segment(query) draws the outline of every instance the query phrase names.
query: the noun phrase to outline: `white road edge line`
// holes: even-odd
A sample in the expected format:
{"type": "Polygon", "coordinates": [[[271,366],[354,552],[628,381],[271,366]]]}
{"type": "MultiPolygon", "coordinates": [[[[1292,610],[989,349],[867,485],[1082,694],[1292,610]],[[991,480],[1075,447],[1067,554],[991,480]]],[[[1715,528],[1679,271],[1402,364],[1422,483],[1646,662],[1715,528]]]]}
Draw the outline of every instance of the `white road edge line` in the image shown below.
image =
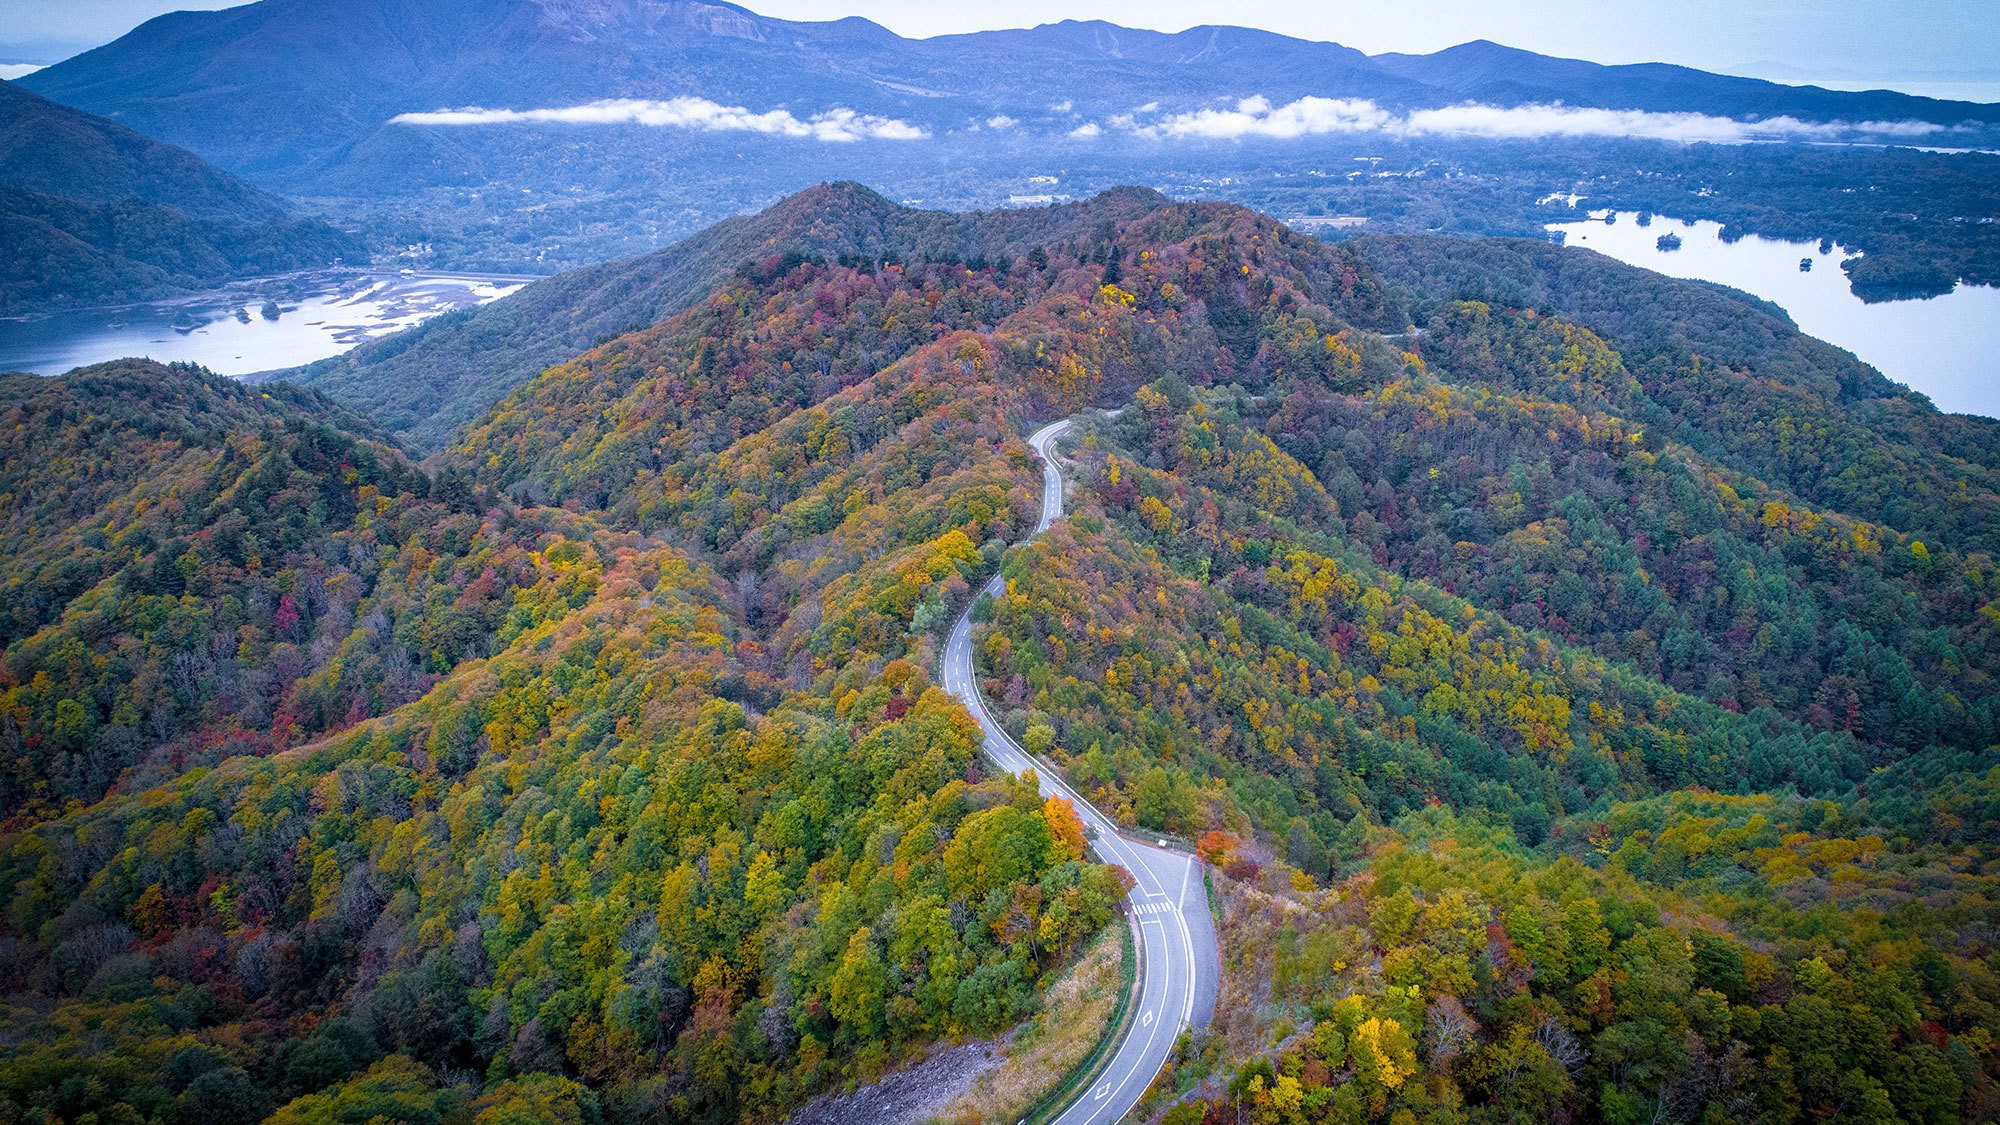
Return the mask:
{"type": "MultiPolygon", "coordinates": [[[[959,619],[947,639],[944,656],[946,687],[973,710],[983,729],[985,750],[1000,768],[1017,774],[1032,770],[1041,784],[1067,800],[1095,831],[1088,847],[1103,859],[1125,869],[1134,881],[1128,896],[1135,928],[1157,969],[1140,982],[1140,1025],[1147,1029],[1146,1038],[1120,1075],[1102,1074],[1087,1098],[1081,1093],[1054,1121],[1062,1125],[1081,1109],[1088,1118],[1108,1106],[1087,1104],[1124,1092],[1154,1048],[1172,988],[1174,960],[1165,945],[1177,931],[1185,976],[1180,1015],[1173,1036],[1191,1025],[1198,971],[1191,932],[1185,918],[1187,887],[1195,861],[1183,855],[1126,839],[1115,823],[1076,793],[1055,770],[1047,770],[992,719],[973,671],[969,608],[959,619]],[[1176,892],[1170,897],[1153,863],[1161,861],[1179,864],[1181,877],[1176,892]],[[1157,914],[1172,914],[1173,928],[1157,914]],[[1156,951],[1154,936],[1146,927],[1158,927],[1156,951]],[[949,667],[963,660],[960,670],[949,667]]],[[[1063,479],[1049,445],[1070,428],[1073,420],[1066,419],[1037,430],[1028,440],[1043,466],[1042,509],[1031,537],[1042,533],[1063,515],[1063,479]]],[[[1168,1050],[1117,1119],[1121,1118],[1167,1066],[1172,1053],[1168,1050]]],[[[1130,1029],[1107,1061],[1107,1070],[1122,1055],[1132,1054],[1130,1029]]],[[[997,597],[1005,590],[1005,578],[997,573],[981,590],[997,597]]]]}

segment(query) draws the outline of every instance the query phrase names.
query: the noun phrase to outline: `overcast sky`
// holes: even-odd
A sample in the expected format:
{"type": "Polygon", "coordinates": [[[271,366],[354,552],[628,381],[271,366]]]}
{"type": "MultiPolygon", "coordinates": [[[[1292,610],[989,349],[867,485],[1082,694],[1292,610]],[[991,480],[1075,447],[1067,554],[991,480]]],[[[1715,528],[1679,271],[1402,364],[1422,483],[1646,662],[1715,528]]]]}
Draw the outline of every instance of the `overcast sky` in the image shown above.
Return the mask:
{"type": "MultiPolygon", "coordinates": [[[[1912,79],[2000,78],[2000,0],[1401,0],[1391,5],[1375,0],[1159,0],[1013,0],[1005,4],[972,4],[954,0],[752,0],[746,6],[769,16],[819,20],[859,14],[913,37],[1078,18],[1098,18],[1132,26],[1174,31],[1208,22],[1264,27],[1295,36],[1336,41],[1368,51],[1428,51],[1484,37],[1541,52],[1609,62],[1668,61],[1728,72],[1766,63],[1796,71],[1792,78],[1912,79]]],[[[52,61],[116,37],[145,19],[176,8],[232,7],[226,0],[0,0],[0,61],[52,61]]]]}

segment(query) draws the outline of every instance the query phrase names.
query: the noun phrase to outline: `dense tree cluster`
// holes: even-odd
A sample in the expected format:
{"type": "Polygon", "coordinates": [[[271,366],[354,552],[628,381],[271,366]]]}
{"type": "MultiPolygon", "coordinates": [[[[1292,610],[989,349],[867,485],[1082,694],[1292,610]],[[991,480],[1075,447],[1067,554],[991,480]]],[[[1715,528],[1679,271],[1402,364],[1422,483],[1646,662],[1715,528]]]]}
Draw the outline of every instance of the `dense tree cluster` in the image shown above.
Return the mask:
{"type": "Polygon", "coordinates": [[[1765,707],[1884,746],[1917,747],[1937,740],[1982,748],[1996,739],[1994,682],[2000,637],[1980,611],[2000,587],[1989,555],[1954,553],[1875,522],[1814,508],[1721,460],[1666,447],[1654,430],[1608,412],[1599,380],[1630,383],[1614,352],[1585,329],[1528,314],[1505,317],[1475,303],[1450,310],[1435,323],[1447,386],[1392,387],[1365,397],[1292,394],[1266,425],[1276,442],[1310,464],[1343,496],[1349,542],[1387,558],[1396,569],[1636,667],[1676,688],[1747,713],[1765,707]],[[1464,353],[1490,348],[1505,362],[1465,363],[1464,353]],[[1512,374],[1497,384],[1478,379],[1498,366],[1512,374]]]}
{"type": "MultiPolygon", "coordinates": [[[[1358,239],[1348,245],[1410,299],[1418,323],[1443,318],[1417,341],[1419,353],[1451,379],[1507,385],[1530,376],[1498,373],[1513,348],[1547,351],[1509,315],[1483,324],[1464,301],[1560,318],[1589,330],[1616,350],[1630,378],[1598,387],[1610,412],[1816,506],[1885,524],[1934,544],[1992,553],[2000,544],[2000,442],[1989,419],[1944,414],[1844,351],[1801,333],[1775,306],[1544,243],[1454,240],[1415,236],[1358,239]]],[[[1551,393],[1546,372],[1536,393],[1570,403],[1566,393],[1551,393]]]]}
{"type": "MultiPolygon", "coordinates": [[[[908,663],[844,665],[815,690],[757,716],[730,698],[748,676],[718,582],[669,549],[565,542],[547,552],[558,566],[592,571],[598,593],[575,612],[526,632],[498,656],[458,671],[420,702],[293,759],[236,759],[136,801],[109,800],[71,824],[22,836],[7,852],[11,923],[49,943],[46,957],[13,946],[12,985],[61,998],[51,1013],[10,1015],[22,1035],[0,1080],[15,1103],[64,1116],[117,1109],[195,1121],[207,1088],[174,1086],[172,1062],[193,1050],[254,1094],[244,1111],[260,1114],[297,1094],[296,1119],[324,1121],[327,1101],[378,1099],[383,1066],[428,1098],[440,1084],[423,1075],[483,1070],[489,1090],[538,1074],[581,1077],[624,1116],[724,1120],[784,1105],[853,1067],[872,1073],[912,1040],[1004,1028],[1033,1008],[1037,977],[1103,924],[1122,889],[1108,869],[1084,864],[1069,825],[1016,780],[968,784],[977,740],[970,719],[908,663]],[[85,1020],[118,1027],[120,1044],[80,1057],[68,1030],[85,1020]],[[43,1085],[51,1070],[96,1082],[43,1085]],[[166,1084],[138,1080],[157,1066],[166,1084]]],[[[569,1084],[564,1098],[598,1099],[569,1084]]]]}
{"type": "Polygon", "coordinates": [[[171,206],[135,199],[96,204],[6,185],[0,188],[0,234],[11,252],[0,275],[0,311],[19,312],[48,308],[146,300],[219,285],[229,280],[329,266],[366,264],[368,252],[358,239],[319,220],[270,218],[253,222],[192,218],[171,206]]]}
{"type": "Polygon", "coordinates": [[[0,384],[0,484],[12,516],[1,536],[9,563],[0,592],[0,813],[38,816],[97,799],[130,766],[152,781],[233,755],[270,753],[409,703],[467,656],[485,656],[496,632],[524,627],[547,594],[525,590],[561,580],[531,557],[533,536],[503,534],[454,476],[431,481],[389,447],[337,427],[343,416],[318,396],[286,387],[257,392],[198,372],[131,363],[94,368],[56,381],[17,375],[0,384]]]}
{"type": "Polygon", "coordinates": [[[1232,944],[1222,1019],[1196,1066],[1268,1040],[1253,1011],[1278,1020],[1279,1047],[1219,1073],[1212,1098],[1179,1104],[1164,1116],[1172,1125],[1219,1122],[1602,1120],[1606,1122],[1855,1120],[1876,1122],[1990,1120],[2000,1109],[1990,1058],[2000,986],[1991,969],[1992,874],[1977,870],[1977,848],[1925,849],[1866,803],[1682,793],[1613,807],[1588,837],[1552,857],[1526,852],[1507,829],[1431,809],[1370,833],[1350,877],[1321,890],[1291,885],[1279,871],[1238,862],[1219,882],[1232,944]]]}

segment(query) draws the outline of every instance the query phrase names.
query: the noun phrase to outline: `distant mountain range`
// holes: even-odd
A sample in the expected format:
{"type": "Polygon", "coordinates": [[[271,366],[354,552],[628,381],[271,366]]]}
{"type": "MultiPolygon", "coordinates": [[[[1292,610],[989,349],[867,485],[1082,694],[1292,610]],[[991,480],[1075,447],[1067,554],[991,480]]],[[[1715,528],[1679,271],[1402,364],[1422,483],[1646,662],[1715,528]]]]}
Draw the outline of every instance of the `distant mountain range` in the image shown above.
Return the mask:
{"type": "Polygon", "coordinates": [[[0,311],[146,297],[177,288],[206,284],[245,274],[268,273],[367,257],[358,240],[319,221],[292,219],[278,199],[176,147],[153,141],[123,126],[44,99],[12,83],[0,82],[0,246],[0,311]]]}
{"type": "Polygon", "coordinates": [[[1665,65],[1603,66],[1475,42],[1430,55],[1382,55],[1245,28],[1209,26],[1168,34],[1084,21],[912,41],[861,18],[815,23],[774,20],[729,4],[671,0],[265,0],[229,10],[162,15],[116,41],[23,78],[28,88],[182,146],[269,187],[307,195],[361,197],[488,182],[626,191],[669,190],[697,174],[754,185],[862,174],[859,167],[914,158],[913,139],[927,161],[963,159],[1028,143],[1141,143],[1156,160],[1158,141],[1328,134],[1634,130],[1690,136],[1688,122],[1577,121],[1578,108],[1719,118],[1789,135],[1823,136],[1869,122],[1909,129],[1995,130],[2000,108],[1885,92],[1852,93],[1778,84],[1665,65]],[[1517,116],[1411,117],[1472,103],[1494,110],[1561,106],[1570,114],[1557,123],[1517,116]],[[737,159],[767,155],[757,140],[783,139],[784,167],[745,172],[737,159]],[[472,107],[503,114],[406,119],[472,107]],[[443,122],[492,121],[507,128],[448,128],[443,122]],[[646,105],[578,110],[614,98],[646,105]]]}

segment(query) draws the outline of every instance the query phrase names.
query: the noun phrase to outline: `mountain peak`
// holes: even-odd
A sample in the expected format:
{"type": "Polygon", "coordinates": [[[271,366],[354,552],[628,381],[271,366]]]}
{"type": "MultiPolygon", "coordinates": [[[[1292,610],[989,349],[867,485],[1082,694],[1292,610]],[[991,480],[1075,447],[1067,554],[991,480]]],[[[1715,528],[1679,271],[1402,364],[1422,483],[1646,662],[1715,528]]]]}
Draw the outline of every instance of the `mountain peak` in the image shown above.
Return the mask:
{"type": "Polygon", "coordinates": [[[756,215],[755,221],[769,229],[767,239],[776,240],[831,228],[852,231],[858,226],[877,227],[891,215],[906,209],[872,189],[853,181],[834,181],[813,185],[786,196],[756,215]]]}
{"type": "Polygon", "coordinates": [[[788,196],[773,208],[789,205],[834,206],[878,210],[896,209],[898,205],[870,187],[853,180],[823,182],[800,190],[788,196]]]}
{"type": "Polygon", "coordinates": [[[765,21],[754,13],[732,4],[707,2],[703,0],[530,0],[541,11],[541,23],[548,28],[593,36],[605,32],[658,34],[679,29],[716,37],[760,41],[765,39],[765,21]]]}

